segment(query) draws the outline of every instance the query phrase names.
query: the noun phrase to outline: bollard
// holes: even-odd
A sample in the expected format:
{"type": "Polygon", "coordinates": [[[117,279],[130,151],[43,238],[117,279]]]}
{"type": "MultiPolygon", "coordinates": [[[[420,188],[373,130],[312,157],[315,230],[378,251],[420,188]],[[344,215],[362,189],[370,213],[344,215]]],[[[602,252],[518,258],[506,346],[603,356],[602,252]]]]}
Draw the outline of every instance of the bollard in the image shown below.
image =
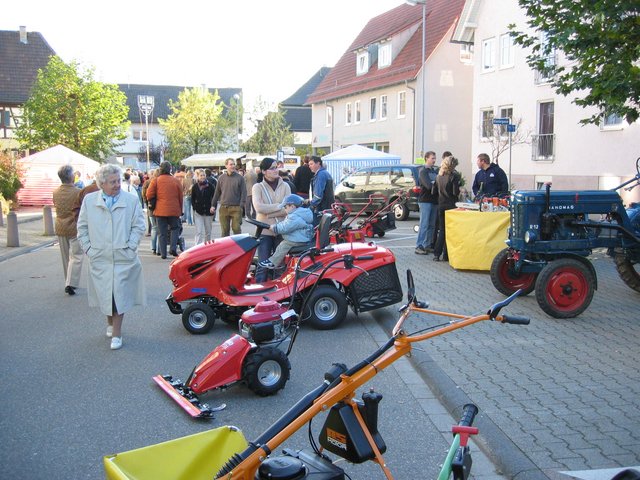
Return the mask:
{"type": "Polygon", "coordinates": [[[19,238],[17,217],[16,212],[10,211],[7,216],[7,247],[20,247],[19,238]]]}
{"type": "Polygon", "coordinates": [[[51,206],[47,205],[43,207],[44,234],[44,236],[54,236],[54,226],[53,221],[52,210],[51,206]]]}

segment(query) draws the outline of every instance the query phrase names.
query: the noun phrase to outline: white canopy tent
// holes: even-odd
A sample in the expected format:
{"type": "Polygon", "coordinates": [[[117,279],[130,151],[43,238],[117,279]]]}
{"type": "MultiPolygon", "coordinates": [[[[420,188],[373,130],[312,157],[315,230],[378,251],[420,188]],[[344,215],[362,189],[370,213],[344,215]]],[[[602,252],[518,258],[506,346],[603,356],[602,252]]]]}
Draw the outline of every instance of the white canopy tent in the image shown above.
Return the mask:
{"type": "Polygon", "coordinates": [[[20,160],[24,175],[24,186],[17,194],[20,205],[52,205],[52,192],[61,184],[57,172],[59,167],[69,163],[75,171],[79,171],[81,180],[87,185],[89,179],[94,177],[96,170],[100,167],[100,163],[89,158],[62,145],[55,146],[26,157],[20,160]]]}
{"type": "Polygon", "coordinates": [[[356,144],[333,152],[322,157],[323,164],[332,176],[336,185],[345,176],[362,167],[392,165],[401,163],[401,157],[396,155],[383,152],[356,144]]]}

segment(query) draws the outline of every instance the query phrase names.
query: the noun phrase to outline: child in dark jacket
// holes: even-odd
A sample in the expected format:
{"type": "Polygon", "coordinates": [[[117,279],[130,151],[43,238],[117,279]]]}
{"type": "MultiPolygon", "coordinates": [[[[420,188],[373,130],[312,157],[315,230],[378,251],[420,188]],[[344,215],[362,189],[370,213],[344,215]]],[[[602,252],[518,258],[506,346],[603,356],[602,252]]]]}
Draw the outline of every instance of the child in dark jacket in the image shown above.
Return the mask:
{"type": "Polygon", "coordinates": [[[264,268],[274,269],[283,265],[285,257],[293,247],[307,245],[313,238],[313,215],[310,209],[303,207],[304,200],[298,195],[292,194],[285,197],[283,204],[288,216],[282,221],[269,227],[277,235],[282,235],[283,239],[278,246],[273,254],[269,259],[262,261],[259,265],[264,268]]]}

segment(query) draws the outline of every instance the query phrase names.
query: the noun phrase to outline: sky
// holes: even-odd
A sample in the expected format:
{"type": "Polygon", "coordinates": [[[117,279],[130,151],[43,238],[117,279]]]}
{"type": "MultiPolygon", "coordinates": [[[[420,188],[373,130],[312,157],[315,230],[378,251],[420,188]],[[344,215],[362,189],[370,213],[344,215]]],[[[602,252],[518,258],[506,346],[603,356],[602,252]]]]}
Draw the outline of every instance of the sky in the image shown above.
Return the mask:
{"type": "Polygon", "coordinates": [[[245,113],[251,113],[258,98],[274,105],[290,96],[324,65],[332,68],[370,19],[402,4],[404,0],[274,0],[270,2],[257,0],[186,0],[178,1],[156,0],[112,0],[100,2],[81,0],[22,0],[9,2],[0,13],[0,29],[17,31],[22,24],[30,32],[39,31],[64,62],[79,61],[82,65],[95,67],[95,78],[103,82],[185,86],[234,87],[243,89],[245,113]]]}

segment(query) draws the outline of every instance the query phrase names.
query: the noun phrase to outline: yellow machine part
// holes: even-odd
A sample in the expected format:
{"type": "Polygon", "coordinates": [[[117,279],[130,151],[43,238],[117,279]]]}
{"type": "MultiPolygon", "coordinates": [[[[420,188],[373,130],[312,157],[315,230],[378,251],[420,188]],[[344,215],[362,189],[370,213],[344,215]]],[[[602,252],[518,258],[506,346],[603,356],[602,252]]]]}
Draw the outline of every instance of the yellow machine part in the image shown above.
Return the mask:
{"type": "Polygon", "coordinates": [[[114,480],[160,480],[164,479],[181,480],[211,480],[219,470],[233,454],[243,451],[247,445],[247,441],[241,431],[234,427],[225,426],[161,443],[125,452],[103,457],[103,462],[107,479],[114,480]]]}

